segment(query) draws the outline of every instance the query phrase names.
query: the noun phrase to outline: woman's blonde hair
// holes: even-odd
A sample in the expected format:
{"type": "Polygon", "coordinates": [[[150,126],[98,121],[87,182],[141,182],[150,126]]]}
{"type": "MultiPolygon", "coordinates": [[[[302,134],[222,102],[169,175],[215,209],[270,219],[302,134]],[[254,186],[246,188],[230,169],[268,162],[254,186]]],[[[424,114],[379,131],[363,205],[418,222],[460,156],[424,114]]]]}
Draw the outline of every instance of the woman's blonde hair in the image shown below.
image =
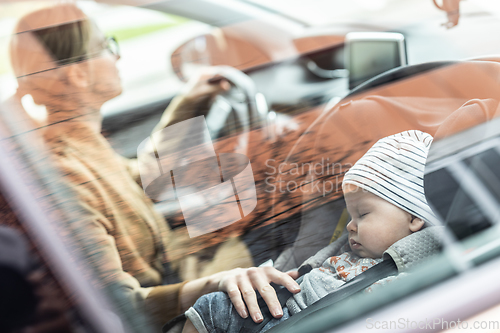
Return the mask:
{"type": "Polygon", "coordinates": [[[16,27],[10,43],[10,51],[12,67],[17,78],[33,74],[59,66],[84,60],[89,51],[89,46],[92,30],[92,24],[85,14],[74,4],[67,3],[41,9],[30,13],[20,19],[16,27]],[[54,63],[50,64],[48,59],[39,59],[33,55],[46,52],[54,63]]]}
{"type": "Polygon", "coordinates": [[[66,78],[59,75],[58,67],[85,60],[89,52],[89,46],[93,30],[93,25],[90,19],[73,3],[65,3],[40,9],[30,13],[21,18],[17,24],[10,42],[10,53],[12,68],[17,78],[19,87],[17,93],[20,98],[29,93],[37,104],[45,104],[57,101],[57,96],[64,96],[67,88],[66,78]]]}

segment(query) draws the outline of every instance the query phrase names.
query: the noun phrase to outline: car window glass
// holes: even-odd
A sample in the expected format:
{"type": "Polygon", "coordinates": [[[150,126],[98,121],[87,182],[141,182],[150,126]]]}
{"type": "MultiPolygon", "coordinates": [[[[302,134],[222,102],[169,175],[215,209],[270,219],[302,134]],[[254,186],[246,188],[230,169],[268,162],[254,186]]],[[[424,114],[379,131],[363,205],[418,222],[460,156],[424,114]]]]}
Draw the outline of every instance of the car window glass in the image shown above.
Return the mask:
{"type": "MultiPolygon", "coordinates": [[[[232,267],[274,263],[276,267],[285,271],[298,268],[305,260],[327,246],[345,245],[349,217],[342,191],[342,176],[379,138],[414,128],[436,134],[456,110],[480,111],[474,121],[466,118],[466,127],[452,130],[435,140],[439,148],[424,179],[431,186],[426,193],[439,221],[446,227],[445,251],[415,266],[415,276],[396,282],[371,298],[368,291],[331,317],[324,311],[321,323],[311,328],[319,332],[329,325],[336,325],[415,294],[422,288],[440,284],[475,265],[479,266],[495,258],[497,249],[493,239],[497,234],[500,179],[497,133],[498,67],[494,62],[446,62],[430,69],[419,67],[421,61],[483,55],[499,44],[482,42],[477,48],[466,41],[473,40],[473,31],[465,18],[497,23],[495,16],[479,12],[480,6],[465,4],[463,30],[439,31],[443,13],[426,10],[433,6],[429,0],[414,16],[415,26],[404,21],[419,6],[416,1],[390,24],[404,27],[411,63],[417,70],[373,86],[354,95],[336,92],[327,108],[321,102],[331,93],[320,84],[333,82],[333,78],[314,76],[301,57],[273,58],[262,43],[244,39],[244,25],[236,25],[232,38],[219,38],[234,27],[215,28],[202,22],[149,9],[82,1],[79,5],[96,23],[106,36],[114,36],[120,45],[121,59],[117,62],[124,90],[120,96],[106,103],[102,109],[104,138],[98,137],[96,158],[82,163],[98,163],[101,152],[115,159],[106,176],[133,169],[121,156],[144,158],[147,171],[133,195],[149,195],[174,235],[167,245],[172,270],[165,273],[170,282],[181,279],[188,280],[216,272],[220,267],[210,265],[214,257],[232,267]],[[255,66],[248,75],[238,72],[251,89],[237,87],[217,97],[210,108],[213,118],[202,112],[181,114],[180,119],[192,127],[172,126],[149,136],[172,97],[180,91],[184,83],[172,56],[177,50],[183,72],[192,73],[208,65],[230,64],[240,70],[255,66]],[[268,113],[266,98],[259,88],[271,96],[279,87],[286,91],[283,115],[277,107],[268,113]],[[318,102],[311,106],[292,92],[309,89],[318,102]],[[161,151],[154,140],[166,136],[167,149],[161,151]],[[222,47],[229,40],[233,41],[234,50],[222,47]],[[443,274],[428,274],[443,266],[443,274]],[[428,36],[439,36],[429,43],[423,42],[428,36]]],[[[45,219],[32,217],[31,224],[43,228],[41,221],[47,221],[55,241],[68,247],[69,258],[84,258],[80,264],[86,280],[93,282],[106,274],[101,270],[116,269],[98,261],[102,244],[84,229],[84,222],[97,216],[104,221],[113,214],[132,216],[115,196],[107,197],[115,206],[96,212],[85,205],[99,204],[99,199],[86,201],[82,209],[75,201],[75,196],[62,179],[69,174],[56,170],[41,139],[57,122],[47,124],[45,109],[26,95],[19,102],[10,98],[17,85],[9,64],[7,48],[10,35],[0,35],[0,97],[2,101],[5,152],[0,151],[15,168],[0,170],[2,176],[23,180],[22,187],[36,193],[19,207],[28,209],[31,202],[45,219]]],[[[97,290],[103,290],[104,313],[117,313],[132,331],[143,332],[149,329],[149,312],[136,311],[129,293],[131,276],[125,272],[120,281],[104,281],[107,288],[91,290],[84,306],[90,306],[97,290]]],[[[309,3],[303,15],[323,9],[325,15],[338,9],[329,19],[324,17],[311,25],[332,23],[335,18],[349,15],[365,29],[371,16],[378,25],[385,17],[372,14],[401,12],[400,4],[389,1],[355,1],[346,13],[339,1],[309,3]]],[[[0,27],[13,28],[16,18],[41,4],[30,2],[6,7],[0,16],[0,27]]],[[[298,33],[315,50],[326,52],[325,58],[336,56],[334,70],[342,66],[339,37],[335,31],[337,52],[324,51],[317,38],[314,43],[298,33]]],[[[282,1],[271,4],[251,1],[278,10],[282,1]]],[[[102,173],[82,172],[100,181],[102,173]]],[[[94,138],[84,132],[80,142],[86,142],[94,138]]],[[[161,243],[155,243],[154,254],[163,251],[161,243]]],[[[79,150],[75,148],[72,156],[81,163],[79,150]]],[[[107,234],[115,231],[103,222],[107,234]]],[[[125,181],[105,186],[124,186],[125,181]]],[[[41,245],[50,241],[51,237],[40,240],[41,245]]],[[[311,320],[305,320],[301,325],[311,325],[311,320]]],[[[293,8],[285,12],[294,17],[293,8]]],[[[284,42],[292,44],[290,34],[284,42]]],[[[158,241],[144,238],[138,242],[158,241]]],[[[382,30],[382,25],[368,29],[382,30]]]]}

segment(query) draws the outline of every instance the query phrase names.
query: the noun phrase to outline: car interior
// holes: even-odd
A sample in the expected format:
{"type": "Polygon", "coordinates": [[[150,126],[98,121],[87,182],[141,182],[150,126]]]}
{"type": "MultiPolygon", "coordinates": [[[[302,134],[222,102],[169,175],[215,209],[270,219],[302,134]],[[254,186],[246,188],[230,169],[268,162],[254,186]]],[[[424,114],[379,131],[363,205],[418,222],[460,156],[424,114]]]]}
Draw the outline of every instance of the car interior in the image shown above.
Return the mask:
{"type": "MultiPolygon", "coordinates": [[[[122,74],[123,94],[102,106],[102,134],[114,150],[124,158],[156,163],[161,172],[161,151],[155,147],[162,116],[200,69],[214,68],[218,71],[211,84],[227,81],[231,88],[211,98],[208,108],[175,114],[171,127],[202,116],[207,128],[202,135],[176,131],[177,154],[188,159],[187,151],[208,143],[213,165],[200,163],[181,175],[190,182],[183,188],[178,174],[172,176],[173,196],[142,187],[165,219],[176,243],[169,251],[170,267],[165,281],[173,282],[190,280],[213,273],[210,263],[229,238],[236,237],[246,248],[254,266],[272,266],[284,272],[296,269],[325,247],[346,243],[346,226],[350,219],[342,193],[342,176],[379,138],[416,128],[435,137],[426,164],[424,183],[427,200],[444,230],[442,253],[418,263],[408,275],[372,292],[356,292],[339,302],[321,302],[268,331],[273,332],[358,332],[368,330],[368,318],[378,322],[396,322],[411,310],[416,323],[435,317],[449,321],[471,318],[493,308],[498,309],[500,286],[494,282],[499,271],[500,169],[499,93],[500,89],[499,37],[492,32],[500,26],[500,9],[489,1],[412,1],[382,0],[370,5],[361,0],[348,4],[338,1],[288,5],[286,0],[270,4],[262,0],[173,0],[167,1],[137,0],[76,1],[106,35],[116,35],[122,58],[116,63],[122,74]],[[230,180],[238,199],[237,222],[192,236],[182,191],[195,192],[196,182],[215,176],[218,183],[230,180]],[[243,170],[238,159],[222,159],[230,154],[245,155],[254,190],[237,191],[237,176],[243,170]],[[247,191],[257,204],[243,212],[247,191]],[[338,13],[324,14],[333,8],[338,8],[338,13]]],[[[0,176],[2,225],[21,230],[20,234],[0,229],[0,245],[17,243],[22,253],[29,250],[36,259],[27,266],[43,267],[56,293],[68,301],[69,332],[154,332],[147,314],[128,302],[118,283],[97,281],[99,245],[85,234],[85,216],[74,200],[75,195],[49,161],[39,136],[47,124],[44,106],[36,105],[28,94],[17,105],[8,102],[17,85],[6,56],[11,32],[5,29],[0,37],[0,135],[0,176]]],[[[0,319],[0,331],[11,332],[35,321],[37,301],[33,291],[26,287],[29,268],[4,265],[0,254],[0,295],[0,311],[11,314],[0,319]]],[[[42,5],[32,1],[0,2],[0,22],[11,28],[17,18],[42,5]]],[[[208,203],[208,211],[225,198],[208,203]]],[[[407,325],[399,329],[407,333],[415,328],[407,325]]],[[[154,172],[141,179],[158,179],[154,172]]],[[[429,331],[446,331],[442,324],[429,331]]],[[[211,216],[212,225],[223,217],[211,216]]]]}

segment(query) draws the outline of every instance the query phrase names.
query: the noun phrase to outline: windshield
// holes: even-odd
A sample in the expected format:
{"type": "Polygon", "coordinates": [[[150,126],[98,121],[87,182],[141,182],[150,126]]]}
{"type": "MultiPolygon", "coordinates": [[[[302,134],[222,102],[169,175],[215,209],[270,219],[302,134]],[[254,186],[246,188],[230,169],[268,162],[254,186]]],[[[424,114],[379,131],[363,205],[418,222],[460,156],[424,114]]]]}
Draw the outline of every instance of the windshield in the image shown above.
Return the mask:
{"type": "MultiPolygon", "coordinates": [[[[299,0],[276,0],[272,1],[262,0],[240,0],[274,11],[303,22],[311,26],[325,26],[352,23],[359,25],[381,24],[394,27],[407,25],[420,20],[424,18],[442,20],[442,12],[435,7],[432,1],[412,0],[401,1],[397,0],[313,0],[309,1],[299,0]]],[[[480,13],[499,16],[500,4],[495,1],[488,0],[462,1],[460,10],[462,15],[471,15],[480,13]]]]}

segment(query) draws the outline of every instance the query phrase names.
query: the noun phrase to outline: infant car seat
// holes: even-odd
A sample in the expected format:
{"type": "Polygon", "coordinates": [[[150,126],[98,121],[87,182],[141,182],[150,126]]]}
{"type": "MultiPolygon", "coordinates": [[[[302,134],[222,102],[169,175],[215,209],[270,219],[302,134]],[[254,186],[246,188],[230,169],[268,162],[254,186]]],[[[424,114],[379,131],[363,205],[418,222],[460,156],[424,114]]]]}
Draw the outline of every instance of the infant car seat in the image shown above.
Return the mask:
{"type": "MultiPolygon", "coordinates": [[[[429,227],[412,234],[398,241],[385,251],[383,256],[384,260],[380,263],[360,274],[325,297],[271,329],[267,332],[287,332],[288,328],[296,322],[327,306],[337,303],[364,289],[374,283],[387,277],[411,270],[417,264],[440,252],[442,247],[443,227],[429,227]]],[[[307,260],[300,266],[299,270],[303,275],[312,269],[320,266],[328,258],[339,254],[341,247],[348,243],[347,237],[342,237],[337,240],[307,260]]],[[[259,332],[273,317],[259,296],[259,301],[264,319],[261,323],[255,324],[249,316],[239,332],[243,333],[250,333],[259,332]]],[[[185,320],[185,316],[181,315],[166,324],[163,329],[163,333],[181,333],[185,320]]],[[[280,302],[283,306],[292,294],[282,287],[278,287],[277,292],[280,302]]]]}
{"type": "MultiPolygon", "coordinates": [[[[325,111],[305,132],[305,136],[315,135],[315,139],[301,140],[287,158],[288,162],[312,163],[321,162],[321,157],[329,157],[331,162],[343,165],[351,165],[369,149],[373,143],[382,138],[409,129],[419,129],[434,136],[441,125],[458,109],[470,100],[500,100],[500,63],[488,61],[467,61],[457,62],[441,61],[397,68],[379,75],[357,87],[330,110],[325,111]],[[311,161],[303,154],[313,150],[311,161]]],[[[275,267],[285,271],[296,267],[307,258],[328,244],[340,223],[343,209],[342,194],[340,189],[324,195],[318,193],[302,198],[302,203],[296,205],[303,207],[300,228],[294,244],[284,251],[276,260],[275,267]]],[[[333,179],[335,175],[323,177],[320,181],[333,179]]],[[[341,182],[341,173],[336,181],[341,182]]],[[[289,179],[280,179],[286,183],[289,179]]]]}
{"type": "MultiPolygon", "coordinates": [[[[339,302],[368,287],[372,284],[387,277],[410,271],[415,266],[440,252],[442,250],[444,227],[428,227],[418,232],[416,232],[402,239],[395,243],[384,252],[383,261],[362,273],[329,294],[283,322],[267,331],[271,333],[286,332],[297,322],[323,308],[339,302]]],[[[299,268],[299,272],[305,273],[314,268],[320,267],[323,262],[328,258],[332,256],[338,255],[341,247],[348,243],[347,237],[342,237],[325,248],[320,251],[314,256],[305,261],[299,268]]],[[[242,328],[241,333],[250,333],[259,332],[272,317],[266,307],[263,311],[264,321],[258,324],[254,324],[251,320],[246,319],[246,325],[242,328]]],[[[278,292],[281,304],[292,295],[285,288],[280,288],[278,292]]]]}

